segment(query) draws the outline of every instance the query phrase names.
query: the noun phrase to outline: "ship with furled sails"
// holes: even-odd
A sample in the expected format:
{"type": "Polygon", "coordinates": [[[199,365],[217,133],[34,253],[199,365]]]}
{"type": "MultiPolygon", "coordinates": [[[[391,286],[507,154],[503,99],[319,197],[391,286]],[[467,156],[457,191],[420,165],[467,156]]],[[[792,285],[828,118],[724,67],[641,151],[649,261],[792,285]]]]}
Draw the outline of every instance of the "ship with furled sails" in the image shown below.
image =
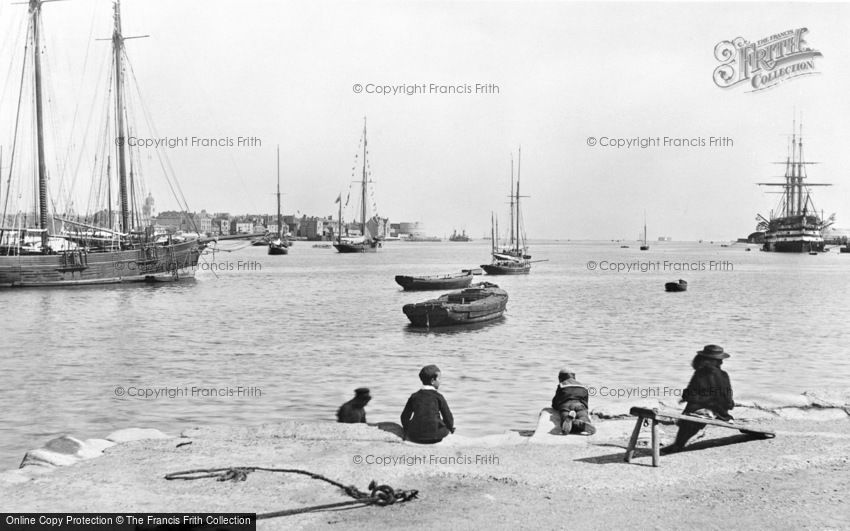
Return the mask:
{"type": "MultiPolygon", "coordinates": [[[[45,52],[41,37],[43,0],[28,0],[27,35],[17,108],[12,117],[15,124],[8,165],[4,168],[0,195],[0,287],[59,286],[121,283],[135,281],[171,281],[193,274],[200,254],[209,242],[198,235],[182,238],[155,234],[139,200],[145,197],[140,178],[139,156],[133,157],[126,140],[131,132],[125,119],[130,116],[124,103],[131,92],[125,90],[125,74],[133,70],[125,67],[127,57],[124,46],[125,38],[122,34],[120,0],[114,2],[110,82],[111,100],[104,123],[109,124],[99,138],[102,156],[96,157],[95,172],[100,172],[100,179],[93,179],[88,205],[103,209],[84,215],[75,214],[70,191],[66,190],[61,171],[51,181],[59,181],[58,192],[49,191],[44,122],[52,123],[53,117],[45,115],[43,103],[50,93],[45,86],[42,58],[45,52]],[[20,153],[20,146],[29,144],[36,146],[32,157],[20,153]],[[13,198],[33,198],[33,205],[12,205],[13,198]],[[24,133],[23,128],[30,123],[34,125],[33,131],[24,133]],[[26,94],[32,94],[32,103],[27,103],[26,94]],[[117,212],[112,211],[117,202],[120,207],[117,212]],[[60,205],[68,193],[65,206],[60,205]]],[[[179,192],[178,200],[186,213],[190,210],[179,192]]],[[[194,219],[187,214],[188,219],[194,226],[194,219]]]]}
{"type": "MultiPolygon", "coordinates": [[[[361,140],[362,144],[362,174],[360,184],[360,235],[355,237],[347,235],[343,236],[344,231],[342,216],[343,207],[341,193],[336,202],[340,203],[339,212],[337,238],[333,245],[341,253],[355,253],[376,252],[382,245],[382,239],[377,236],[380,232],[380,220],[376,214],[367,221],[367,206],[370,196],[368,192],[370,180],[367,159],[367,132],[366,121],[364,117],[364,126],[361,140]]],[[[345,202],[347,207],[350,196],[350,191],[345,202]]]]}
{"type": "Polygon", "coordinates": [[[508,243],[500,248],[499,243],[498,225],[491,218],[491,252],[492,260],[490,264],[484,264],[480,267],[489,275],[502,275],[525,274],[529,273],[531,268],[531,255],[529,255],[522,220],[520,205],[520,198],[525,196],[520,196],[520,183],[521,149],[519,150],[517,163],[516,186],[514,191],[514,181],[513,160],[511,164],[511,184],[510,209],[511,219],[508,243]]]}
{"type": "Polygon", "coordinates": [[[272,239],[268,242],[268,255],[284,255],[288,254],[289,243],[285,236],[286,232],[283,227],[283,220],[281,212],[280,172],[279,145],[277,151],[277,231],[276,238],[272,239]]]}
{"type": "Polygon", "coordinates": [[[758,183],[759,186],[781,187],[782,191],[778,209],[771,212],[769,219],[759,215],[755,218],[758,223],[757,230],[764,233],[763,250],[772,252],[815,253],[824,251],[824,231],[834,223],[834,214],[825,220],[818,214],[811,197],[810,187],[832,186],[828,183],[807,183],[807,166],[816,163],[804,161],[803,152],[802,124],[798,135],[795,121],[786,161],[775,163],[785,165],[784,183],[758,183]]]}

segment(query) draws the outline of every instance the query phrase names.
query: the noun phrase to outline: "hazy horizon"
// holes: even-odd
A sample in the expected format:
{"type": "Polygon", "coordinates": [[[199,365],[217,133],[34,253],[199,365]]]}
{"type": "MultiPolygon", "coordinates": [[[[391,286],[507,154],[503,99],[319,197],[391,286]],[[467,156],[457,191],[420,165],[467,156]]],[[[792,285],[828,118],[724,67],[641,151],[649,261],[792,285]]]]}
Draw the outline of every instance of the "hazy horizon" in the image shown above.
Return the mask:
{"type": "MultiPolygon", "coordinates": [[[[832,182],[834,187],[813,189],[814,204],[827,216],[836,212],[836,227],[850,227],[850,153],[843,147],[849,136],[850,57],[843,52],[850,5],[815,3],[686,3],[474,2],[206,1],[122,0],[123,34],[151,36],[125,42],[128,57],[159,138],[256,139],[251,145],[222,147],[187,146],[165,149],[192,211],[256,213],[275,212],[275,145],[280,145],[284,212],[336,217],[335,199],[357,178],[357,154],[364,116],[368,117],[370,162],[377,214],[393,222],[420,221],[428,233],[440,237],[463,230],[476,239],[490,233],[491,211],[507,225],[512,155],[522,146],[523,218],[530,239],[634,240],[647,217],[649,240],[665,235],[679,241],[735,239],[755,231],[756,213],[767,216],[778,200],[755,183],[779,180],[785,155],[794,115],[803,117],[807,160],[822,162],[809,168],[810,182],[832,182]],[[713,82],[715,45],[740,36],[753,42],[805,26],[807,44],[824,55],[815,59],[815,74],[792,79],[768,90],[750,93],[745,85],[722,89],[713,82]],[[730,139],[722,145],[613,148],[590,144],[590,139],[730,139]],[[397,88],[395,96],[373,93],[383,86],[397,88]],[[438,93],[449,85],[459,94],[438,93]]],[[[42,17],[52,133],[47,137],[52,190],[76,181],[82,190],[74,203],[85,206],[91,160],[75,160],[84,142],[95,143],[97,125],[85,121],[96,90],[103,91],[110,58],[110,43],[94,40],[111,36],[112,8],[108,0],[44,3],[42,17]]],[[[4,3],[0,7],[0,70],[6,73],[0,86],[0,143],[8,154],[27,7],[4,3]]],[[[160,211],[178,209],[166,184],[157,183],[158,162],[150,149],[141,149],[140,161],[154,166],[146,179],[160,211]]]]}

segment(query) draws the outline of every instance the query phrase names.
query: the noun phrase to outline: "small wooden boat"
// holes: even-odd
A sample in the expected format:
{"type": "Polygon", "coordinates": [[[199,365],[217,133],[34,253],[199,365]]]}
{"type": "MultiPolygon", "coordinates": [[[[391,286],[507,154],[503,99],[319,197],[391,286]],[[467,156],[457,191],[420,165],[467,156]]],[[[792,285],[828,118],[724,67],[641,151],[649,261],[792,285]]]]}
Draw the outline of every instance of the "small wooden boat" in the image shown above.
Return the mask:
{"type": "Polygon", "coordinates": [[[415,327],[433,327],[477,323],[500,318],[504,313],[508,299],[508,294],[496,285],[488,282],[482,282],[465,289],[448,293],[434,299],[418,303],[404,305],[403,311],[415,327]]]}
{"type": "Polygon", "coordinates": [[[687,290],[687,285],[688,285],[687,281],[681,279],[676,282],[671,282],[665,283],[665,291],[670,292],[682,292],[687,290]]]}
{"type": "Polygon", "coordinates": [[[463,269],[461,273],[457,273],[444,275],[424,276],[411,276],[399,275],[395,276],[395,281],[407,291],[418,291],[444,289],[456,289],[468,287],[471,283],[476,270],[480,274],[480,270],[463,269]]]}

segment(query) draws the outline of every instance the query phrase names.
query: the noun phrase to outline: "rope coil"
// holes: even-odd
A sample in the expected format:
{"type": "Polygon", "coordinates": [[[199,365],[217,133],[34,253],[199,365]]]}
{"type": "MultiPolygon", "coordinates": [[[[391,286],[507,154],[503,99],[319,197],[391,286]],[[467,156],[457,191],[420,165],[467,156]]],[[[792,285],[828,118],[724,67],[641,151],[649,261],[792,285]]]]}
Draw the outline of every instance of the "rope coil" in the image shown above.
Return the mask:
{"type": "Polygon", "coordinates": [[[368,486],[369,492],[360,491],[355,485],[344,485],[319,474],[299,469],[280,469],[261,467],[229,467],[212,469],[196,469],[171,473],[164,476],[165,480],[193,480],[209,478],[216,478],[218,482],[231,481],[246,481],[249,473],[257,471],[263,471],[277,473],[288,473],[305,475],[311,478],[327,482],[339,488],[347,495],[355,499],[349,501],[267,513],[257,514],[257,520],[297,514],[352,505],[376,505],[382,507],[412,500],[418,497],[418,490],[395,490],[390,485],[379,484],[373,479],[368,486]]]}

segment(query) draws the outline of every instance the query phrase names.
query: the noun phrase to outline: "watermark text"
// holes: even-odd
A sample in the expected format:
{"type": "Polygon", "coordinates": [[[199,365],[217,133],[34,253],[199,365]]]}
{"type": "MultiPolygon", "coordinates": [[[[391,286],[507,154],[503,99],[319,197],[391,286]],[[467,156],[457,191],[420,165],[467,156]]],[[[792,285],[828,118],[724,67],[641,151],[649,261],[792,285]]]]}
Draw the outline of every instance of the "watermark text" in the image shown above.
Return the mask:
{"type": "Polygon", "coordinates": [[[586,270],[607,272],[626,273],[671,272],[698,272],[702,271],[713,272],[734,272],[734,264],[728,260],[717,260],[679,261],[657,260],[612,261],[604,260],[598,261],[590,260],[586,262],[586,270]]]}
{"type": "Polygon", "coordinates": [[[500,465],[500,458],[494,454],[470,454],[448,455],[424,454],[379,455],[371,454],[357,454],[352,456],[352,462],[356,465],[382,466],[386,467],[405,466],[409,467],[416,466],[427,466],[450,465],[471,466],[500,465]]]}

